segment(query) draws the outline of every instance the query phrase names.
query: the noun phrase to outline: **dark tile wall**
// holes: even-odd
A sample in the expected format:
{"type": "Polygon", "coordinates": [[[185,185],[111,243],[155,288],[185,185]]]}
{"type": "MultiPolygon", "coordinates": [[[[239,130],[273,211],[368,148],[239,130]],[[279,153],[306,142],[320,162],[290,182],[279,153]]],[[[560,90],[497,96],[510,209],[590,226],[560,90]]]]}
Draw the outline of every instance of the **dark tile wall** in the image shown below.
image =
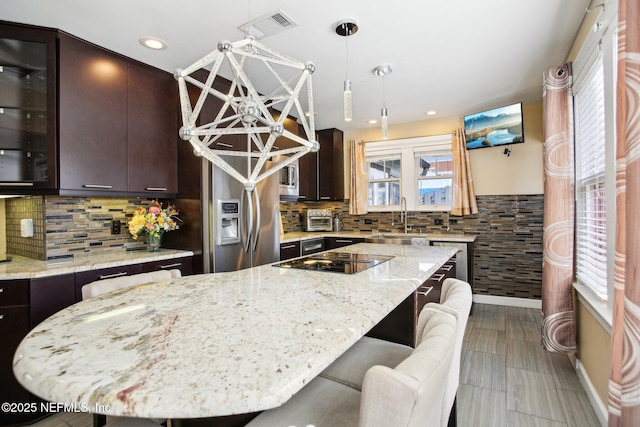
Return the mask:
{"type": "Polygon", "coordinates": [[[39,260],[45,260],[45,251],[44,247],[45,233],[44,207],[43,196],[25,196],[27,197],[10,198],[6,199],[5,205],[6,219],[6,239],[7,253],[22,256],[39,260]],[[33,237],[21,237],[21,219],[33,219],[34,234],[33,237]]]}
{"type": "MultiPolygon", "coordinates": [[[[476,235],[475,248],[475,293],[489,295],[537,299],[541,299],[543,210],[543,195],[492,195],[477,197],[479,212],[475,215],[464,217],[449,217],[447,213],[421,212],[410,212],[408,222],[412,227],[411,233],[434,233],[447,232],[447,222],[451,233],[463,233],[476,235]],[[442,221],[442,225],[435,225],[436,220],[442,221]]],[[[307,208],[321,208],[330,209],[339,215],[343,222],[345,231],[378,232],[403,232],[403,226],[399,221],[398,213],[377,212],[359,216],[349,216],[348,211],[348,202],[281,202],[280,207],[285,232],[302,231],[301,213],[307,208]]]]}

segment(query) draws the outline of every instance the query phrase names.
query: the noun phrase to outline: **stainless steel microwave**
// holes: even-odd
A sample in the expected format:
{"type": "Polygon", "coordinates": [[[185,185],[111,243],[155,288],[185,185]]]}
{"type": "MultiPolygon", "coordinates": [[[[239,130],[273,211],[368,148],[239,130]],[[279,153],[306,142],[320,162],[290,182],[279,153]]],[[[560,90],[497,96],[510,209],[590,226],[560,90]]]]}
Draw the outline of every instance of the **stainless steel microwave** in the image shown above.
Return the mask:
{"type": "Polygon", "coordinates": [[[297,160],[279,170],[279,193],[282,199],[297,200],[299,193],[299,164],[297,160]]]}

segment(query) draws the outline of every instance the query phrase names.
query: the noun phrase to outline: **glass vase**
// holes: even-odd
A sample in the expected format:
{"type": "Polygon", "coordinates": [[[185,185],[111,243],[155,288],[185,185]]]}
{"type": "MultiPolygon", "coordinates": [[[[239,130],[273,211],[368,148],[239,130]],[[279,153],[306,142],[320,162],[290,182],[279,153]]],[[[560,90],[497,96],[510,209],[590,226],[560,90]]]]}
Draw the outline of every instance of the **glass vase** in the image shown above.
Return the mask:
{"type": "Polygon", "coordinates": [[[147,251],[151,252],[155,252],[159,251],[162,241],[162,233],[155,235],[152,233],[147,233],[146,236],[147,251]]]}

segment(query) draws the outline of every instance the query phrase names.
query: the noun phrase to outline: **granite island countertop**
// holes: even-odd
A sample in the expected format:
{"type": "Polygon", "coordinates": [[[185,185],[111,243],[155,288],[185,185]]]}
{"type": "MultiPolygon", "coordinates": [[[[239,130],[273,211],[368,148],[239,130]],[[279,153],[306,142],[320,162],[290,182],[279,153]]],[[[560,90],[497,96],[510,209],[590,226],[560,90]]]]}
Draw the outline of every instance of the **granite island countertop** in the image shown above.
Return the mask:
{"type": "Polygon", "coordinates": [[[19,256],[12,256],[12,261],[0,263],[0,280],[10,280],[38,278],[98,269],[180,258],[195,255],[191,251],[168,249],[161,249],[157,252],[149,252],[145,250],[87,256],[79,256],[69,260],[63,260],[41,261],[19,256]]]}
{"type": "Polygon", "coordinates": [[[167,418],[209,417],[260,411],[281,405],[337,358],[424,282],[456,252],[456,248],[371,244],[362,243],[338,249],[342,252],[389,255],[395,257],[356,275],[281,268],[268,265],[233,272],[195,275],[123,289],[78,303],[55,314],[32,330],[17,348],[13,366],[17,379],[29,390],[47,401],[73,403],[92,409],[99,405],[106,414],[140,417],[167,418]]]}

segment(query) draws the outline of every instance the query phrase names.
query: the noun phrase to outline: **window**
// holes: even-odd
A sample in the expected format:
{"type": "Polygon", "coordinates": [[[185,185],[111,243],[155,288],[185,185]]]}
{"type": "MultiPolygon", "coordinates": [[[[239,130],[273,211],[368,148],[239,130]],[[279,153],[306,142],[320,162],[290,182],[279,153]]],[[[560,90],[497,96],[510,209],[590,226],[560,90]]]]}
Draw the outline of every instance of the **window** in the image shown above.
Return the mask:
{"type": "Polygon", "coordinates": [[[586,287],[604,301],[613,293],[613,268],[615,248],[615,97],[616,53],[617,49],[615,12],[610,8],[606,13],[613,13],[613,17],[600,16],[600,21],[605,29],[589,35],[574,63],[574,85],[575,174],[576,225],[575,248],[576,282],[586,287]]]}
{"type": "Polygon", "coordinates": [[[451,134],[435,136],[411,138],[389,141],[374,142],[366,144],[366,153],[368,176],[368,208],[373,211],[393,211],[399,209],[402,196],[407,199],[407,209],[412,211],[423,210],[428,211],[451,210],[452,176],[451,134]]]}
{"type": "Polygon", "coordinates": [[[605,161],[605,129],[603,64],[601,56],[595,62],[574,96],[575,144],[576,186],[576,279],[589,287],[605,300],[607,296],[607,262],[606,255],[607,251],[606,202],[605,184],[606,180],[605,161]]]}
{"type": "Polygon", "coordinates": [[[373,159],[367,162],[368,176],[368,202],[369,206],[377,206],[398,205],[400,201],[401,186],[400,185],[401,159],[373,159]]]}
{"type": "Polygon", "coordinates": [[[451,155],[432,156],[426,155],[418,155],[416,170],[418,174],[417,180],[418,196],[418,205],[425,206],[452,205],[452,188],[453,160],[451,155]]]}

